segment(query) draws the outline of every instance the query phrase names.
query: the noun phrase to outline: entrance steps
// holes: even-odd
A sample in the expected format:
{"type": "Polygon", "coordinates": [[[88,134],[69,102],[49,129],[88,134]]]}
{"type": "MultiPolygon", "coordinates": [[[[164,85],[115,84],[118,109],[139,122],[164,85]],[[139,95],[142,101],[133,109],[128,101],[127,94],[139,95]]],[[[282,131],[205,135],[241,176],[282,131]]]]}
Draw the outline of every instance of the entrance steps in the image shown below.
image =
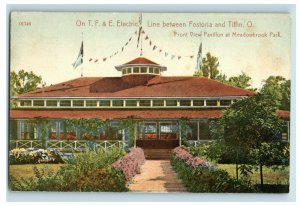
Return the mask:
{"type": "Polygon", "coordinates": [[[171,158],[172,150],[173,149],[151,149],[143,148],[146,159],[157,160],[166,160],[171,158]]]}

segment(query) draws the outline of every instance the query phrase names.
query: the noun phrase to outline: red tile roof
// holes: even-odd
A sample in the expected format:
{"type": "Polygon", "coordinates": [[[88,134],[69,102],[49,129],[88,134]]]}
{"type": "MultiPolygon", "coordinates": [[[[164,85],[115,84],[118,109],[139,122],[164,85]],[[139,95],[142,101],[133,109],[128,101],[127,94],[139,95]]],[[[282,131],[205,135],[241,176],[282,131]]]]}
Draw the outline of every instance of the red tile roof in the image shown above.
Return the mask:
{"type": "MultiPolygon", "coordinates": [[[[159,110],[149,109],[135,109],[137,110],[129,109],[109,109],[105,110],[95,109],[80,109],[82,110],[74,109],[16,109],[14,110],[10,110],[10,119],[18,119],[49,118],[57,119],[70,118],[88,118],[111,119],[124,119],[129,117],[133,117],[139,119],[178,119],[183,117],[190,119],[197,119],[201,118],[208,119],[212,119],[221,118],[223,110],[219,110],[215,109],[211,110],[203,110],[175,109],[163,109],[159,110]]],[[[279,118],[287,120],[291,119],[290,118],[290,112],[286,111],[278,110],[277,113],[279,118]]]]}
{"type": "Polygon", "coordinates": [[[285,120],[289,120],[290,118],[290,111],[278,110],[277,113],[278,117],[285,120]]]}
{"type": "Polygon", "coordinates": [[[137,58],[126,63],[125,62],[126,66],[128,64],[147,64],[160,65],[146,58],[142,57],[139,57],[137,58]]]}
{"type": "Polygon", "coordinates": [[[89,110],[84,109],[80,110],[68,109],[61,110],[63,109],[45,110],[40,109],[32,110],[16,110],[10,110],[10,119],[17,119],[50,118],[56,119],[71,118],[88,118],[111,119],[125,119],[131,117],[139,119],[178,119],[182,117],[192,119],[202,118],[206,118],[211,119],[220,118],[222,114],[222,110],[175,110],[169,109],[159,110],[147,109],[141,110],[121,109],[99,110],[100,109],[89,110]]]}
{"type": "Polygon", "coordinates": [[[105,97],[111,98],[118,97],[124,98],[143,97],[175,97],[173,98],[182,97],[215,97],[238,96],[251,96],[255,94],[254,92],[224,84],[220,82],[203,77],[195,77],[191,76],[185,77],[171,77],[148,75],[126,75],[128,76],[116,77],[82,77],[65,82],[50,86],[20,95],[19,97],[100,97],[98,98],[105,97]]]}

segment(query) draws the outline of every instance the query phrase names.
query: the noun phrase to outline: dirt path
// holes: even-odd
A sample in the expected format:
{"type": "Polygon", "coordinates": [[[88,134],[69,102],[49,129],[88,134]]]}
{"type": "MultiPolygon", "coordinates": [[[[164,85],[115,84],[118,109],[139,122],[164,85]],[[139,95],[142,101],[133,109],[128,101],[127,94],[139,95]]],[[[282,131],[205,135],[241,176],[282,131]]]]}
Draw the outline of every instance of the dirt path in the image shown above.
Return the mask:
{"type": "Polygon", "coordinates": [[[133,180],[133,182],[129,186],[130,191],[135,192],[186,192],[186,189],[171,166],[169,160],[147,160],[144,164],[141,169],[141,174],[136,175],[133,180]]]}

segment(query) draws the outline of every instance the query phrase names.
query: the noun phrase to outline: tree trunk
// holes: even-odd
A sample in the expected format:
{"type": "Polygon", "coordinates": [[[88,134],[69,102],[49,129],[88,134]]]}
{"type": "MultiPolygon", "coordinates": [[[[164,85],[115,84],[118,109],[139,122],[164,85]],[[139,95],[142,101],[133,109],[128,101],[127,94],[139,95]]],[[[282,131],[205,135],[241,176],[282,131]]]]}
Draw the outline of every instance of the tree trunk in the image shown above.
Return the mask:
{"type": "Polygon", "coordinates": [[[261,162],[260,165],[260,173],[261,187],[262,192],[264,188],[263,177],[263,166],[261,162]]]}
{"type": "Polygon", "coordinates": [[[239,179],[238,170],[238,151],[236,151],[236,179],[238,180],[239,179]]]}

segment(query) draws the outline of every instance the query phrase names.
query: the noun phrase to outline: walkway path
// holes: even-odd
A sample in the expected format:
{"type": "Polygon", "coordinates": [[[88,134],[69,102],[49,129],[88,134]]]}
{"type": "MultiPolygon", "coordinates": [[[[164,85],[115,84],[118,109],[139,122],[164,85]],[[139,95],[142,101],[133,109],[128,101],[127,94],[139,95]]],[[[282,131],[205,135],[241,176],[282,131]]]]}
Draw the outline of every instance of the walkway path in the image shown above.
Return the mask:
{"type": "Polygon", "coordinates": [[[135,192],[186,192],[186,189],[171,166],[169,160],[146,160],[146,162],[142,165],[141,170],[141,174],[136,175],[133,180],[133,182],[129,186],[130,191],[135,192]]]}

